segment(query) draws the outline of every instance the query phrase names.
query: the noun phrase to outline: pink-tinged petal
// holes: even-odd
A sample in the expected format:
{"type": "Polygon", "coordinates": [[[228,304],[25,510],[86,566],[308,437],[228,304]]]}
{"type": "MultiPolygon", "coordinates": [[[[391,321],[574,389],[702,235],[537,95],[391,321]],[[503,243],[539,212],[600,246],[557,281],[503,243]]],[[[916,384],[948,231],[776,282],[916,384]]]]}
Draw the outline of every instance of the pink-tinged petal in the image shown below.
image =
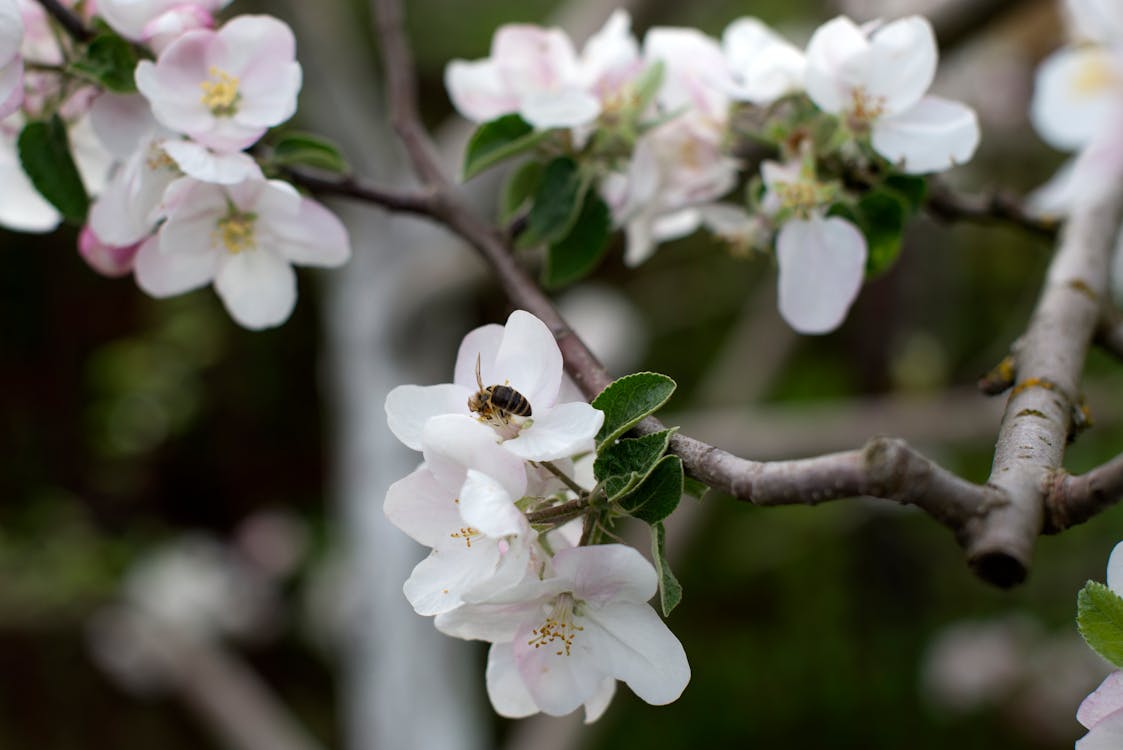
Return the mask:
{"type": "Polygon", "coordinates": [[[609,706],[615,694],[617,682],[615,678],[610,677],[604,679],[601,685],[593,696],[585,702],[585,715],[584,724],[590,724],[598,720],[605,712],[609,706]]]}
{"type": "Polygon", "coordinates": [[[4,118],[18,110],[22,104],[24,95],[23,76],[23,58],[17,57],[5,65],[0,66],[0,119],[4,118]]]}
{"type": "MultiPolygon", "coordinates": [[[[96,12],[108,25],[124,37],[137,42],[145,41],[144,28],[154,19],[178,5],[182,4],[185,0],[98,0],[96,12]]],[[[199,5],[213,5],[213,3],[195,3],[199,5]]]]}
{"type": "Polygon", "coordinates": [[[1102,722],[1110,715],[1123,710],[1123,671],[1114,671],[1106,677],[1096,690],[1087,696],[1078,708],[1076,716],[1078,721],[1087,729],[1091,729],[1102,722]]]}
{"type": "Polygon", "coordinates": [[[487,324],[471,331],[464,338],[459,348],[455,365],[453,382],[475,393],[481,387],[477,381],[475,373],[477,357],[480,363],[481,379],[483,387],[502,383],[495,366],[496,356],[503,337],[504,327],[497,324],[487,324]]]}
{"type": "Polygon", "coordinates": [[[624,681],[635,694],[649,704],[664,705],[677,699],[690,681],[691,672],[684,649],[679,641],[649,605],[618,601],[610,603],[601,608],[590,608],[585,615],[585,632],[598,661],[605,673],[624,681]]]}
{"type": "Polygon", "coordinates": [[[514,504],[518,498],[511,495],[500,482],[479,471],[470,468],[460,491],[460,513],[466,525],[494,538],[527,533],[530,529],[526,518],[514,504]]]}
{"type": "Polygon", "coordinates": [[[351,256],[351,247],[348,233],[343,223],[336,215],[321,204],[309,198],[299,198],[296,204],[296,212],[292,214],[271,211],[272,199],[284,184],[271,180],[269,189],[263,192],[259,206],[259,214],[263,231],[267,233],[272,247],[294,264],[327,267],[337,267],[347,262],[351,256]]]}
{"type": "Polygon", "coordinates": [[[141,246],[140,242],[125,246],[117,246],[103,243],[88,225],[83,227],[79,235],[78,244],[79,254],[93,270],[105,276],[112,278],[124,276],[132,272],[135,257],[141,246]]]}
{"type": "Polygon", "coordinates": [[[454,414],[433,416],[425,424],[422,434],[422,447],[426,462],[439,481],[458,492],[466,477],[468,469],[476,469],[499,481],[510,496],[517,499],[525,495],[526,475],[523,461],[501,447],[494,430],[471,417],[454,414]]]}
{"type": "Polygon", "coordinates": [[[205,8],[194,3],[178,5],[154,17],[143,26],[140,36],[157,55],[188,31],[214,28],[214,16],[205,8]]]}
{"type": "Polygon", "coordinates": [[[500,604],[466,604],[454,610],[438,615],[434,621],[437,630],[447,635],[468,640],[480,640],[496,643],[510,642],[515,636],[522,621],[542,608],[537,594],[543,588],[540,581],[517,587],[507,592],[509,600],[500,604]]]}
{"type": "Polygon", "coordinates": [[[240,123],[248,127],[271,127],[289,120],[296,112],[298,95],[302,85],[302,68],[297,62],[290,62],[265,70],[259,75],[243,78],[241,90],[245,98],[234,117],[240,123]]]}
{"type": "Polygon", "coordinates": [[[20,54],[20,50],[24,35],[24,24],[19,5],[13,0],[0,0],[0,64],[6,64],[20,54]]]}
{"type": "Polygon", "coordinates": [[[1034,92],[1030,107],[1030,119],[1039,135],[1053,147],[1062,150],[1075,150],[1085,145],[1099,132],[1110,125],[1114,114],[1123,106],[1121,91],[1123,82],[1117,58],[1108,50],[1097,47],[1066,47],[1054,52],[1041,63],[1036,72],[1034,92]]]}
{"type": "MultiPolygon", "coordinates": [[[[1113,549],[1109,558],[1107,568],[1106,581],[1109,588],[1118,595],[1123,596],[1123,542],[1119,542],[1113,549]]],[[[1123,709],[1123,704],[1119,707],[1123,709]]]]}
{"type": "Polygon", "coordinates": [[[228,196],[221,186],[184,178],[169,185],[164,197],[165,203],[170,203],[168,220],[160,230],[162,252],[200,253],[206,251],[225,251],[217,235],[218,223],[228,212],[228,196]]]}
{"type": "Polygon", "coordinates": [[[531,569],[531,543],[529,533],[501,540],[481,538],[478,542],[473,542],[471,549],[475,550],[478,545],[495,545],[500,551],[499,563],[489,570],[483,570],[484,575],[461,593],[463,600],[472,603],[494,601],[507,592],[513,590],[530,576],[538,576],[537,566],[531,569]]]}
{"type": "Polygon", "coordinates": [[[828,333],[840,325],[860,288],[864,277],[867,250],[865,240],[857,228],[847,221],[838,217],[805,219],[792,219],[786,222],[778,234],[776,248],[779,270],[779,308],[782,316],[797,332],[808,334],[828,333]]]}
{"type": "Polygon", "coordinates": [[[660,60],[664,66],[664,80],[657,97],[658,104],[667,112],[679,112],[685,109],[696,111],[700,116],[722,121],[726,118],[729,100],[727,92],[733,84],[722,49],[716,40],[695,29],[668,27],[657,27],[649,30],[644,39],[644,58],[650,64],[660,60]]]}
{"type": "Polygon", "coordinates": [[[536,461],[551,461],[590,451],[594,446],[594,438],[603,423],[604,413],[581,401],[557,405],[540,416],[536,413],[533,424],[521,430],[518,436],[503,443],[505,449],[525,460],[536,461]]]}
{"type": "Polygon", "coordinates": [[[117,94],[106,91],[98,95],[91,106],[90,117],[94,131],[104,146],[115,156],[120,159],[127,159],[141,146],[144,139],[156,130],[158,126],[147,100],[139,94],[117,94]]]}
{"type": "Polygon", "coordinates": [[[228,185],[233,185],[249,180],[263,180],[263,175],[256,161],[249,155],[241,152],[227,153],[216,153],[197,143],[187,140],[167,140],[163,145],[164,151],[186,175],[204,182],[228,185]]]}
{"type": "Polygon", "coordinates": [[[569,645],[557,640],[543,642],[534,631],[543,627],[546,616],[540,612],[523,622],[514,636],[512,644],[515,660],[524,684],[535,702],[544,713],[554,716],[567,715],[598,695],[604,679],[608,675],[603,666],[602,655],[592,650],[592,641],[587,630],[574,631],[569,645]]]}
{"type": "Polygon", "coordinates": [[[920,16],[911,16],[888,23],[874,31],[871,40],[870,65],[865,83],[868,92],[883,101],[886,115],[905,111],[920,101],[931,85],[935,75],[938,57],[935,34],[928,20],[920,16]]]}
{"type": "Polygon", "coordinates": [[[218,253],[205,248],[192,252],[165,252],[161,250],[162,234],[155,239],[145,242],[134,258],[134,275],[140,288],[153,297],[162,298],[177,295],[205,286],[212,281],[217,270],[219,258],[218,253]]]}
{"type": "Polygon", "coordinates": [[[215,33],[219,42],[215,55],[211,62],[239,79],[251,78],[266,70],[280,68],[284,62],[294,61],[296,44],[294,34],[288,25],[275,17],[267,15],[240,15],[227,22],[215,33]]]}
{"type": "Polygon", "coordinates": [[[1074,750],[1119,750],[1123,745],[1123,711],[1118,711],[1104,718],[1082,738],[1075,743],[1074,750]]]}
{"type": "Polygon", "coordinates": [[[500,28],[493,37],[491,56],[500,78],[508,89],[520,97],[531,93],[557,89],[576,82],[578,75],[577,57],[571,41],[565,33],[558,29],[548,29],[526,24],[509,24],[500,28]]]}
{"type": "Polygon", "coordinates": [[[385,402],[388,426],[395,436],[408,447],[418,451],[422,450],[421,440],[424,428],[429,419],[438,415],[453,414],[470,415],[467,404],[472,392],[456,384],[440,384],[431,386],[401,385],[390,391],[385,402]]]}
{"type": "Polygon", "coordinates": [[[523,718],[538,713],[539,709],[526,687],[518,671],[511,643],[494,643],[489,650],[485,675],[488,696],[496,713],[506,718],[523,718]]]}
{"type": "Polygon", "coordinates": [[[897,115],[880,119],[873,127],[872,144],[875,150],[910,174],[922,174],[942,171],[970,160],[978,146],[980,138],[979,124],[974,110],[959,102],[928,95],[910,109],[897,115]]]}
{"type": "Polygon", "coordinates": [[[288,262],[268,249],[260,248],[241,252],[222,259],[220,267],[215,276],[215,288],[231,316],[239,325],[252,330],[259,330],[279,325],[289,318],[296,303],[297,293],[295,272],[288,262]]]}
{"type": "Polygon", "coordinates": [[[176,132],[192,134],[206,131],[214,126],[216,118],[204,104],[199,83],[210,79],[205,62],[206,53],[211,41],[209,32],[197,31],[186,34],[168,48],[156,64],[143,59],[138,65],[135,74],[136,87],[149,101],[155,118],[164,126],[176,132]]]}
{"type": "Polygon", "coordinates": [[[533,409],[547,409],[555,403],[560,385],[563,366],[561,354],[553,335],[543,322],[533,315],[523,310],[516,310],[509,316],[495,361],[496,372],[503,382],[521,393],[530,403],[533,409]]]}
{"type": "Polygon", "coordinates": [[[554,570],[557,577],[571,582],[574,595],[579,599],[599,605],[614,601],[647,602],[657,591],[657,578],[654,568],[636,549],[623,544],[604,544],[561,550],[554,557],[554,570]]]}
{"type": "Polygon", "coordinates": [[[539,129],[570,128],[592,122],[600,113],[601,108],[599,100],[588,92],[574,88],[549,91],[533,92],[526,95],[520,101],[519,114],[531,125],[539,129]]]}
{"type": "Polygon", "coordinates": [[[848,109],[853,102],[852,93],[855,86],[863,85],[868,77],[870,43],[863,31],[847,17],[840,16],[822,25],[813,33],[807,48],[806,92],[814,103],[823,111],[834,114],[848,109]]]}
{"type": "Polygon", "coordinates": [[[631,30],[631,18],[625,10],[617,9],[610,16],[602,28],[591,36],[585,44],[580,57],[581,73],[580,77],[582,84],[602,98],[610,96],[637,76],[642,69],[639,45],[631,30]]]}
{"type": "Polygon", "coordinates": [[[454,60],[446,66],[444,78],[446,89],[454,106],[461,115],[470,120],[482,123],[516,111],[519,106],[519,99],[501,79],[497,68],[491,59],[475,61],[454,60]]]}
{"type": "Polygon", "coordinates": [[[433,474],[423,465],[389,487],[384,503],[383,510],[389,521],[420,544],[435,547],[448,541],[449,530],[462,525],[455,495],[437,481],[433,474]]]}
{"type": "Polygon", "coordinates": [[[261,138],[268,128],[262,126],[250,125],[242,122],[236,117],[212,117],[205,128],[190,130],[183,128],[179,129],[198,142],[216,151],[223,152],[237,152],[249,147],[261,138]]]}
{"type": "Polygon", "coordinates": [[[451,611],[463,603],[462,594],[484,578],[487,572],[494,570],[499,560],[499,550],[495,543],[473,544],[472,549],[435,550],[415,567],[403,587],[403,592],[418,615],[431,616],[451,611]]]}

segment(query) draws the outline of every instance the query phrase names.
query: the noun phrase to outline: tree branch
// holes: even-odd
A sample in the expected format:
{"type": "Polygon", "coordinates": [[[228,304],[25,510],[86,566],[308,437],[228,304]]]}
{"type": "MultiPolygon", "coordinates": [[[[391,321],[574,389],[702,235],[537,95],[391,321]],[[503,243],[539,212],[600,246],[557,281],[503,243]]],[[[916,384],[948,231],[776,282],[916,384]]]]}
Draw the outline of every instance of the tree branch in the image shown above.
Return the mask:
{"type": "Polygon", "coordinates": [[[1049,239],[1055,239],[1059,227],[1058,223],[1029,215],[1018,200],[1007,194],[998,192],[975,195],[965,195],[956,193],[939,180],[930,177],[928,195],[925,207],[929,214],[942,222],[967,221],[986,225],[990,224],[1007,223],[1020,227],[1030,232],[1049,239]]]}
{"type": "Polygon", "coordinates": [[[57,0],[38,0],[39,4],[45,9],[50,16],[56,20],[71,37],[80,42],[88,42],[93,38],[94,34],[77,14],[63,5],[57,0]]]}
{"type": "Polygon", "coordinates": [[[383,207],[390,211],[427,216],[431,218],[437,217],[436,202],[432,193],[417,191],[409,192],[388,190],[361,178],[353,176],[337,177],[297,168],[287,168],[282,171],[288,180],[320,195],[347,197],[383,207]]]}

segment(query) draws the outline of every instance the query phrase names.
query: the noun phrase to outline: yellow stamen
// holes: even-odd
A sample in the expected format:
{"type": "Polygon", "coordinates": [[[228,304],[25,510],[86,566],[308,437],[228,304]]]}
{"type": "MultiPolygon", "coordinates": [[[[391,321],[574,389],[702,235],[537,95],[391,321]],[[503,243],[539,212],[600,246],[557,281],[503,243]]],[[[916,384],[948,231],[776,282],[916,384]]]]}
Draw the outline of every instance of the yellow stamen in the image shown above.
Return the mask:
{"type": "Polygon", "coordinates": [[[541,626],[532,630],[532,637],[527,643],[536,649],[546,646],[554,646],[557,641],[555,655],[561,656],[569,656],[577,633],[583,631],[583,627],[575,623],[573,618],[575,603],[571,594],[563,593],[556,598],[550,612],[541,626]]]}
{"type": "Polygon", "coordinates": [[[863,87],[857,87],[852,90],[852,100],[849,112],[852,125],[867,126],[877,119],[885,112],[885,97],[870,95],[863,87]]]}
{"type": "Polygon", "coordinates": [[[203,92],[201,101],[215,116],[232,116],[236,111],[236,105],[240,97],[238,78],[220,70],[213,65],[209,70],[210,80],[203,81],[199,85],[203,92]]]}
{"type": "Polygon", "coordinates": [[[472,539],[482,535],[481,532],[471,527],[463,527],[450,534],[450,537],[455,539],[459,538],[464,540],[467,548],[470,549],[472,545],[472,539]]]}
{"type": "Polygon", "coordinates": [[[256,248],[255,229],[256,215],[232,210],[229,214],[218,221],[214,235],[214,242],[223,244],[229,253],[235,254],[256,248]]]}

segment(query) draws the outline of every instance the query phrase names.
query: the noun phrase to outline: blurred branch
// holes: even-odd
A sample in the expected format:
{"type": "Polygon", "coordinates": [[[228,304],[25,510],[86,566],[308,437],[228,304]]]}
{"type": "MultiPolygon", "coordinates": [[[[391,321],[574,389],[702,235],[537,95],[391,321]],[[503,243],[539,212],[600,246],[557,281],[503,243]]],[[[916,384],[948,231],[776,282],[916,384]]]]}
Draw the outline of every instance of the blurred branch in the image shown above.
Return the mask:
{"type": "Polygon", "coordinates": [[[1010,195],[999,192],[970,195],[956,193],[940,180],[930,179],[927,199],[925,207],[929,214],[942,222],[966,221],[982,224],[1011,224],[1048,239],[1056,238],[1059,225],[1057,222],[1031,216],[1024,209],[1020,201],[1010,195]]]}
{"type": "Polygon", "coordinates": [[[1103,349],[1117,358],[1123,360],[1123,315],[1109,303],[1105,304],[1095,332],[1095,342],[1103,349]]]}
{"type": "Polygon", "coordinates": [[[947,0],[931,11],[930,17],[941,51],[945,52],[963,43],[1008,13],[1038,0],[947,0]]]}
{"type": "Polygon", "coordinates": [[[87,28],[82,19],[70,9],[64,6],[57,0],[37,0],[40,4],[54,20],[58,22],[71,37],[80,42],[86,42],[92,39],[95,34],[87,28]]]}
{"type": "Polygon", "coordinates": [[[348,197],[385,208],[400,213],[414,214],[434,217],[438,216],[433,194],[420,191],[409,192],[388,190],[361,178],[353,176],[337,177],[298,168],[285,168],[283,173],[290,181],[322,196],[337,196],[348,197]]]}

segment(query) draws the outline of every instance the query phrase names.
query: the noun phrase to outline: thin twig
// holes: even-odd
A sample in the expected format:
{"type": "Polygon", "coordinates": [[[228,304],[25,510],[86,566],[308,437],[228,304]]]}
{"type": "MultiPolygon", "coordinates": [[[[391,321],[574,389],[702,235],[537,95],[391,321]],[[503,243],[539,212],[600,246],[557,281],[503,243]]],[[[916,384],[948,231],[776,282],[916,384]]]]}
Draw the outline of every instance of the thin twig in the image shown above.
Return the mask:
{"type": "Polygon", "coordinates": [[[438,216],[435,197],[433,193],[417,191],[407,192],[385,189],[361,178],[353,176],[337,177],[296,168],[285,168],[282,173],[293,183],[321,195],[343,196],[377,205],[392,211],[435,217],[438,216]]]}
{"type": "Polygon", "coordinates": [[[534,511],[526,514],[527,520],[532,524],[564,522],[583,515],[590,506],[588,498],[581,498],[538,511],[534,511]]]}
{"type": "Polygon", "coordinates": [[[1055,221],[1039,218],[1028,214],[1018,200],[1011,196],[1000,192],[972,195],[958,194],[937,179],[931,179],[925,207],[929,214],[943,222],[966,221],[983,224],[1011,224],[1048,239],[1055,239],[1060,225],[1055,221]]]}
{"type": "Polygon", "coordinates": [[[550,461],[538,461],[536,463],[545,468],[556,477],[571,490],[575,492],[580,497],[584,497],[588,495],[589,491],[583,487],[566,474],[558,467],[550,461]]]}
{"type": "Polygon", "coordinates": [[[88,42],[93,38],[94,34],[76,13],[62,5],[58,0],[38,0],[39,4],[48,12],[71,37],[80,42],[88,42]]]}

